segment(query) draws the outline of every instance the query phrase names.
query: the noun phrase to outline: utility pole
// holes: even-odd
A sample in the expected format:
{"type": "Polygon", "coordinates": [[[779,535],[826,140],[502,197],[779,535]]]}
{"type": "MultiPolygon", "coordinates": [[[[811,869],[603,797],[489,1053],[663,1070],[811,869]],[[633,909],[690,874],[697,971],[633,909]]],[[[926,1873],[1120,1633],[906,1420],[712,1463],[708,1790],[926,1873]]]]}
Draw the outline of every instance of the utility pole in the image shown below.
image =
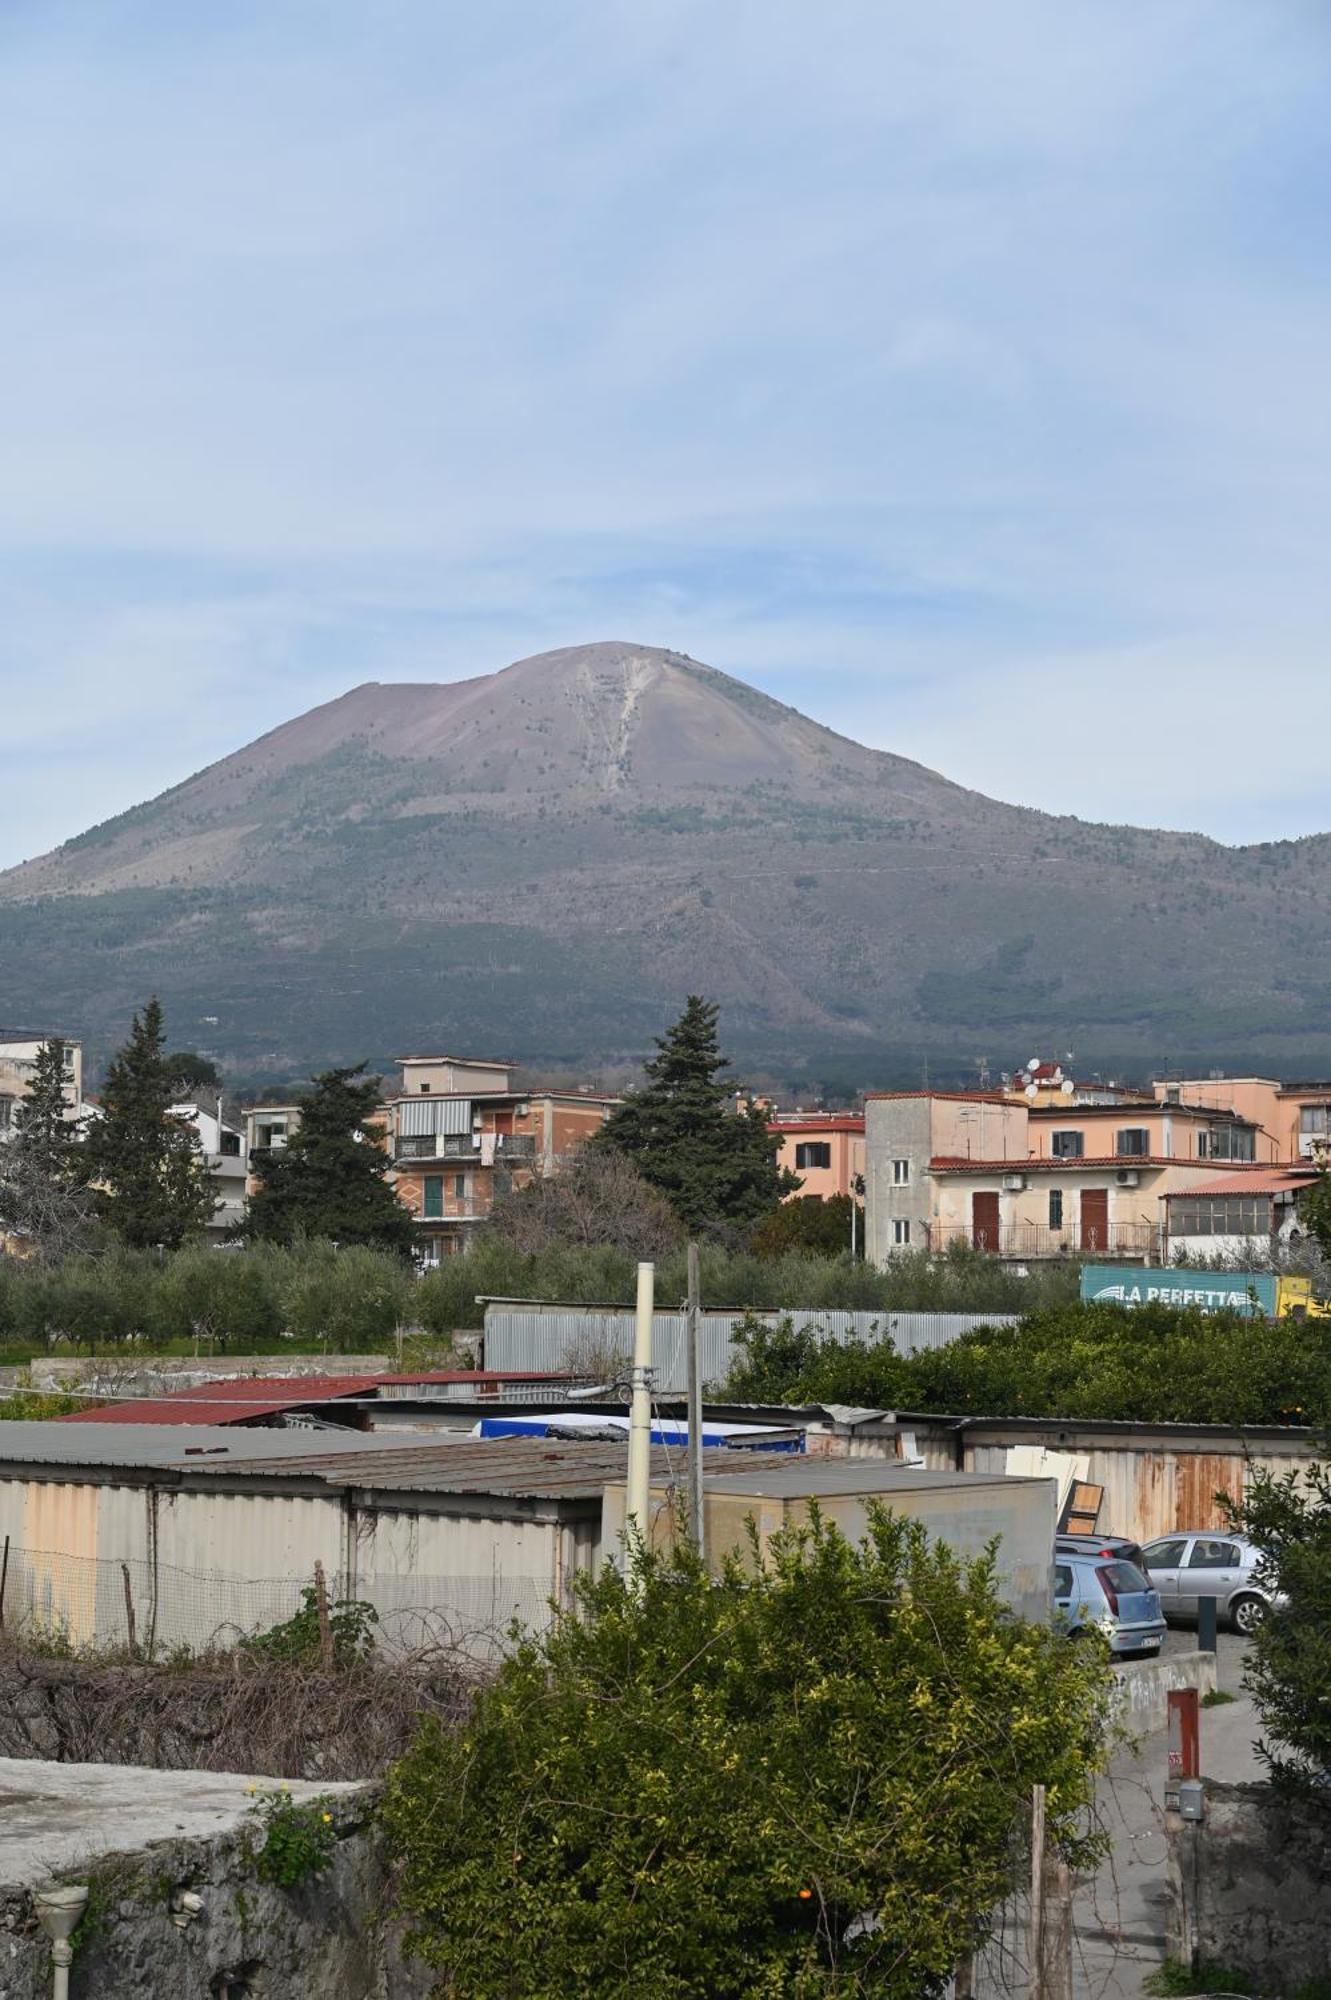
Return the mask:
{"type": "Polygon", "coordinates": [[[654,1263],[640,1262],[637,1268],[637,1292],[626,1488],[625,1552],[628,1556],[628,1537],[635,1529],[646,1548],[650,1535],[650,1468],[654,1285],[654,1263]]]}
{"type": "Polygon", "coordinates": [[[702,1405],[699,1346],[700,1295],[699,1252],[697,1241],[690,1239],[687,1246],[687,1295],[685,1321],[686,1355],[688,1492],[691,1530],[700,1558],[706,1559],[705,1508],[703,1482],[702,1437],[702,1405]]]}

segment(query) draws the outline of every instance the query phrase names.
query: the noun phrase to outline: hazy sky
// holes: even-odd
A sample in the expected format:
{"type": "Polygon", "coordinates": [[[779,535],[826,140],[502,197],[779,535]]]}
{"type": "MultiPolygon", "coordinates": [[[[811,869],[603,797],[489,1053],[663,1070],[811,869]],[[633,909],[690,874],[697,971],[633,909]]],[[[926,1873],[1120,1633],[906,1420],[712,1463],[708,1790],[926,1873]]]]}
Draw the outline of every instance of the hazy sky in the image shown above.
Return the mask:
{"type": "Polygon", "coordinates": [[[454,679],[551,646],[610,636],[675,646],[747,678],[857,738],[915,756],[994,795],[1090,816],[1196,827],[1233,840],[1331,829],[1331,557],[1331,17],[1323,0],[909,0],[610,0],[190,5],[0,0],[0,863],[46,848],[362,679],[454,679]]]}

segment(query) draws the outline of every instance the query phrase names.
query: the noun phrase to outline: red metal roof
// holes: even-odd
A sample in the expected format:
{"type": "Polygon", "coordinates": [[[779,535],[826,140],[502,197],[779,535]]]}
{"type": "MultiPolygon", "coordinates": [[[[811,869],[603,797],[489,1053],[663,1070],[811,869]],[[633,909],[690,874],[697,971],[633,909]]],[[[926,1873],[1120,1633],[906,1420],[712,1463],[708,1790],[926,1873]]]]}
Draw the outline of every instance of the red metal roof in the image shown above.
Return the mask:
{"type": "Polygon", "coordinates": [[[172,1424],[238,1424],[372,1391],[381,1385],[456,1384],[483,1387],[522,1382],[570,1379],[546,1371],[435,1370],[402,1374],[382,1373],[337,1376],[241,1377],[189,1386],[157,1397],[102,1403],[58,1421],[172,1424]]]}
{"type": "Polygon", "coordinates": [[[275,1378],[249,1377],[190,1386],[156,1398],[130,1399],[103,1404],[62,1419],[67,1422],[86,1422],[212,1424],[244,1423],[258,1417],[276,1415],[293,1408],[353,1395],[375,1385],[378,1376],[342,1376],[275,1378]]]}

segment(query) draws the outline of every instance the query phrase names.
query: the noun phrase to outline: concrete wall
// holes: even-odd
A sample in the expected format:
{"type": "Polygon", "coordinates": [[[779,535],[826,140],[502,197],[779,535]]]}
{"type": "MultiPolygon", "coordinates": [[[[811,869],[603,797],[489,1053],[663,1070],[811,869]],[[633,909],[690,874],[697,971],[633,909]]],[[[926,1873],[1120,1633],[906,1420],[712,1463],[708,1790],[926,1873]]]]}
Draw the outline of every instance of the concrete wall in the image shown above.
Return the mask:
{"type": "Polygon", "coordinates": [[[1284,1991],[1304,1981],[1324,1977],[1331,1960],[1331,1814],[1322,1801],[1285,1799],[1270,1786],[1206,1784],[1206,1817],[1199,1827],[1169,1818],[1170,1954],[1190,1963],[1195,1951],[1201,1964],[1246,1974],[1262,1993],[1284,1991]]]}
{"type": "Polygon", "coordinates": [[[1171,1691],[1194,1688],[1202,1695],[1216,1691],[1218,1684],[1218,1665],[1215,1653],[1194,1651],[1152,1660],[1125,1662],[1114,1666],[1117,1720],[1136,1738],[1165,1729],[1168,1722],[1168,1696],[1171,1691]]]}

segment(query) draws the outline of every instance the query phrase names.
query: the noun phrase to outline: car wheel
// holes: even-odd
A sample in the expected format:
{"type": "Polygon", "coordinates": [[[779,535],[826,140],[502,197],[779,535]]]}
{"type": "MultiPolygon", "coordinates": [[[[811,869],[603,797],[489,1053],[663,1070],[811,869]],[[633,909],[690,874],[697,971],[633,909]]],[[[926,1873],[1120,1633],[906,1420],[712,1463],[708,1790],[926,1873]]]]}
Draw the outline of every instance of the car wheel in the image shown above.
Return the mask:
{"type": "Polygon", "coordinates": [[[1235,1630],[1243,1636],[1251,1636],[1266,1616],[1267,1607],[1261,1598],[1254,1595],[1245,1595],[1235,1600],[1230,1607],[1230,1613],[1235,1630]]]}

